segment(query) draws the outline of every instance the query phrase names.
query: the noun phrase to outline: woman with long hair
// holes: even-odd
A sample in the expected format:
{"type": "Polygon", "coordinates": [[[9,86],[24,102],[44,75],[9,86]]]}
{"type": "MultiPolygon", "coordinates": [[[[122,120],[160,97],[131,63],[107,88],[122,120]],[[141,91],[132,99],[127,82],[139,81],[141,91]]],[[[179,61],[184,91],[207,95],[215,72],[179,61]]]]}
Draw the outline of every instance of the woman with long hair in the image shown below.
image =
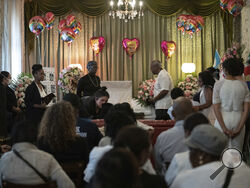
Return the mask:
{"type": "Polygon", "coordinates": [[[88,158],[88,149],[86,139],[76,135],[76,117],[72,105],[68,102],[63,101],[56,104],[47,109],[44,115],[40,124],[40,128],[38,136],[38,147],[43,150],[52,154],[59,162],[82,161],[87,162],[88,158]]]}
{"type": "Polygon", "coordinates": [[[196,106],[194,106],[194,109],[197,113],[197,111],[201,111],[211,122],[213,125],[215,117],[214,116],[212,108],[212,103],[213,89],[215,82],[214,78],[211,75],[208,71],[204,71],[199,73],[199,78],[198,82],[201,89],[200,91],[199,98],[200,104],[196,106]]]}
{"type": "Polygon", "coordinates": [[[235,147],[240,150],[242,150],[244,141],[245,131],[245,123],[248,116],[249,104],[250,100],[250,96],[248,88],[245,82],[239,79],[243,72],[244,66],[241,59],[232,58],[224,61],[222,65],[223,67],[223,71],[225,75],[225,79],[222,80],[216,83],[214,89],[213,98],[214,110],[216,117],[215,127],[222,131],[226,135],[230,138],[229,140],[229,144],[231,147],[235,147]]]}
{"type": "Polygon", "coordinates": [[[102,89],[97,90],[93,96],[86,98],[83,99],[83,103],[82,108],[80,111],[80,117],[82,117],[84,116],[91,119],[103,119],[102,114],[106,114],[102,112],[102,109],[103,105],[107,103],[110,96],[108,92],[106,90],[108,89],[105,87],[100,88],[102,89]],[[84,113],[84,115],[81,114],[84,113]]]}

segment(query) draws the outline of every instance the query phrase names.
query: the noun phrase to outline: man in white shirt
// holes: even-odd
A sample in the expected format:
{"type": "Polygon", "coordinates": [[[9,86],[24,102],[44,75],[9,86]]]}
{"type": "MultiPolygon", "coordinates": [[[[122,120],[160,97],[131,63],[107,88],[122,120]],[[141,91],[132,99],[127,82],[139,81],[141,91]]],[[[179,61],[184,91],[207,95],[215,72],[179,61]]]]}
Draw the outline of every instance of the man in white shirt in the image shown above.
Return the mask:
{"type": "Polygon", "coordinates": [[[156,80],[156,82],[154,86],[154,98],[149,102],[155,103],[156,120],[166,120],[170,119],[169,115],[168,114],[168,107],[169,109],[172,105],[172,100],[170,96],[170,92],[173,87],[173,83],[172,79],[170,75],[166,70],[162,68],[161,63],[159,60],[153,60],[151,64],[151,70],[153,74],[157,74],[158,76],[156,80]]]}
{"type": "Polygon", "coordinates": [[[185,134],[183,124],[186,117],[193,112],[192,108],[192,104],[190,100],[184,97],[179,97],[174,101],[173,108],[173,114],[175,118],[176,122],[176,123],[174,127],[163,132],[159,135],[157,139],[154,147],[155,165],[158,174],[164,175],[167,168],[172,159],[176,153],[183,152],[187,151],[188,149],[186,145],[183,142],[185,138],[185,134]]]}
{"type": "MultiPolygon", "coordinates": [[[[233,171],[226,168],[221,171],[216,177],[211,179],[210,176],[216,172],[224,164],[220,161],[221,155],[227,146],[228,140],[226,136],[215,128],[209,125],[204,124],[198,126],[193,130],[191,134],[184,142],[192,149],[190,152],[190,159],[191,163],[194,168],[189,170],[184,171],[179,174],[178,175],[171,186],[171,188],[220,188],[224,187],[231,188],[249,188],[250,182],[250,169],[243,161],[238,168],[237,166],[233,171]]],[[[230,161],[233,161],[233,158],[230,158],[230,161]]]]}
{"type": "MultiPolygon", "coordinates": [[[[183,171],[187,170],[192,169],[192,166],[189,157],[190,159],[190,154],[189,156],[190,151],[185,151],[187,152],[178,153],[174,156],[165,175],[165,179],[169,186],[172,184],[178,174],[183,171]]],[[[186,118],[183,125],[185,133],[185,137],[187,138],[191,133],[194,128],[201,124],[209,124],[209,120],[201,113],[194,113],[186,117],[186,118]]]]}

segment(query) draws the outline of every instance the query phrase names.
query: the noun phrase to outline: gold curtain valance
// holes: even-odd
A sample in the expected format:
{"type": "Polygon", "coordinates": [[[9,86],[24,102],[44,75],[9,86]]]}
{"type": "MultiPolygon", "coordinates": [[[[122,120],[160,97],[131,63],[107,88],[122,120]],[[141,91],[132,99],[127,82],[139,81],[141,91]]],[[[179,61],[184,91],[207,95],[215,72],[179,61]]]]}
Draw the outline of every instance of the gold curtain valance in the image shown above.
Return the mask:
{"type": "MultiPolygon", "coordinates": [[[[204,16],[208,16],[214,13],[220,9],[218,0],[143,0],[146,7],[156,14],[163,16],[170,16],[179,12],[185,10],[192,14],[204,16]]],[[[91,16],[99,16],[103,14],[109,10],[109,0],[52,0],[33,0],[38,3],[39,7],[42,12],[47,12],[52,11],[55,15],[60,16],[64,15],[74,10],[76,10],[86,15],[91,16]]]]}

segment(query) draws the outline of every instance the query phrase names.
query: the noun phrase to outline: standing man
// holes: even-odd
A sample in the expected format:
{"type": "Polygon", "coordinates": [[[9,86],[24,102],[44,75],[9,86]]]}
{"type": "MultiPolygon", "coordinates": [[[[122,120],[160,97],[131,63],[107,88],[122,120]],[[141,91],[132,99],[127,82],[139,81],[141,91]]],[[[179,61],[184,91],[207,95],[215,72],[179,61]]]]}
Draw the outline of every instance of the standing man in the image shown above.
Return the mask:
{"type": "Polygon", "coordinates": [[[88,96],[93,96],[97,90],[101,88],[100,85],[100,79],[97,75],[96,77],[97,67],[98,69],[96,61],[89,61],[87,65],[88,74],[84,76],[79,80],[77,88],[77,94],[80,98],[88,96]]]}
{"type": "Polygon", "coordinates": [[[159,60],[153,60],[151,64],[151,70],[153,74],[157,74],[158,76],[155,83],[154,88],[154,98],[149,102],[155,103],[155,106],[156,120],[169,120],[170,118],[167,112],[168,112],[168,107],[169,109],[172,105],[172,100],[170,95],[170,91],[171,91],[173,87],[173,83],[172,79],[170,75],[166,70],[162,68],[161,63],[159,60]]]}

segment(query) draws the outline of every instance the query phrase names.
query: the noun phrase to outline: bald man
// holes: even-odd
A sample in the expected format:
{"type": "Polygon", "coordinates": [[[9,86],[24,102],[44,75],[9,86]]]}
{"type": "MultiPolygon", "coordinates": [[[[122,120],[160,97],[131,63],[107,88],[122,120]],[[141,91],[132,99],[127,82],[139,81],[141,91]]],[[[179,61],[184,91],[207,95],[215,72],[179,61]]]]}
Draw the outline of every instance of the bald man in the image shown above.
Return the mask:
{"type": "Polygon", "coordinates": [[[95,61],[89,61],[87,65],[88,74],[82,77],[79,81],[77,87],[77,94],[80,98],[84,97],[93,96],[97,90],[101,88],[100,85],[100,81],[101,83],[99,76],[96,76],[97,68],[98,70],[97,62],[95,61]]]}
{"type": "Polygon", "coordinates": [[[185,134],[183,124],[184,124],[184,120],[189,114],[193,113],[192,104],[190,100],[184,97],[179,97],[174,101],[172,113],[176,122],[174,127],[163,132],[158,136],[156,143],[154,147],[155,164],[157,172],[162,175],[164,175],[173,157],[176,153],[184,152],[188,150],[187,146],[183,143],[183,142],[185,138],[185,134]]]}
{"type": "Polygon", "coordinates": [[[150,101],[148,101],[155,104],[156,121],[157,120],[166,120],[170,119],[169,115],[168,114],[168,110],[172,105],[172,100],[170,94],[170,92],[173,87],[173,83],[172,79],[170,75],[166,70],[162,68],[161,62],[158,60],[154,60],[151,64],[151,69],[152,73],[158,75],[154,88],[154,98],[150,101]]]}

